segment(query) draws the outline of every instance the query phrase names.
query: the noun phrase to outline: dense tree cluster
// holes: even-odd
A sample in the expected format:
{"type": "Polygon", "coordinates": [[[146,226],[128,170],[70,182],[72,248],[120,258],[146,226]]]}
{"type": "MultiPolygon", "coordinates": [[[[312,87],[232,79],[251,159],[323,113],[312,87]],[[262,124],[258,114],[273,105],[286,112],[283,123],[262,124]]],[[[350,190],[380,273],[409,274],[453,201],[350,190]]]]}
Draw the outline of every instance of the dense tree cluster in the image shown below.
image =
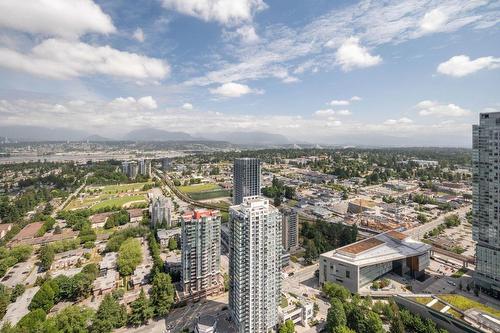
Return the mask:
{"type": "Polygon", "coordinates": [[[110,215],[106,221],[105,225],[104,226],[105,229],[109,229],[115,227],[115,226],[124,225],[130,221],[130,218],[128,213],[126,209],[121,209],[121,210],[117,212],[110,215]]]}
{"type": "Polygon", "coordinates": [[[5,247],[0,247],[0,277],[4,276],[8,268],[9,268],[17,264],[17,263],[26,261],[30,256],[32,252],[32,247],[27,245],[21,245],[11,248],[13,249],[8,249],[5,247]]]}
{"type": "Polygon", "coordinates": [[[131,227],[121,230],[115,231],[108,240],[106,247],[106,252],[118,252],[123,242],[130,238],[144,237],[148,236],[150,232],[148,228],[144,226],[139,226],[137,227],[131,227]]]}
{"type": "Polygon", "coordinates": [[[288,199],[293,199],[295,196],[295,187],[286,186],[283,182],[279,180],[275,177],[273,177],[272,184],[271,186],[263,188],[262,192],[266,197],[273,198],[275,206],[280,206],[283,196],[288,199]]]}
{"type": "Polygon", "coordinates": [[[303,241],[303,247],[306,249],[305,258],[308,263],[318,258],[319,254],[323,253],[342,246],[347,245],[356,241],[358,231],[356,225],[349,226],[339,223],[330,223],[319,219],[318,221],[311,223],[306,222],[302,223],[301,234],[303,241]]]}
{"type": "Polygon", "coordinates": [[[50,201],[53,197],[49,189],[45,188],[41,188],[39,189],[29,189],[12,199],[7,196],[0,197],[0,219],[5,223],[11,223],[16,222],[22,218],[26,213],[34,209],[39,203],[50,201]]]}
{"type": "Polygon", "coordinates": [[[58,301],[75,301],[89,296],[92,290],[92,284],[98,275],[98,267],[94,264],[88,264],[83,268],[81,272],[72,277],[68,277],[63,275],[58,276],[53,279],[46,280],[34,296],[29,305],[30,310],[42,309],[46,314],[58,301]]]}
{"type": "Polygon", "coordinates": [[[389,323],[389,333],[446,333],[446,330],[438,329],[432,321],[422,319],[419,315],[414,315],[404,309],[400,311],[394,300],[390,299],[388,303],[382,303],[381,301],[373,302],[369,296],[362,300],[358,294],[352,295],[345,287],[331,282],[326,282],[323,287],[323,292],[330,300],[330,307],[328,310],[326,324],[326,332],[333,333],[355,332],[372,333],[384,333],[383,322],[389,323]]]}
{"type": "Polygon", "coordinates": [[[142,259],[142,252],[141,245],[139,240],[133,238],[129,238],[122,243],[119,249],[118,255],[117,266],[118,271],[121,276],[128,276],[132,274],[137,266],[141,263],[142,259]]]}

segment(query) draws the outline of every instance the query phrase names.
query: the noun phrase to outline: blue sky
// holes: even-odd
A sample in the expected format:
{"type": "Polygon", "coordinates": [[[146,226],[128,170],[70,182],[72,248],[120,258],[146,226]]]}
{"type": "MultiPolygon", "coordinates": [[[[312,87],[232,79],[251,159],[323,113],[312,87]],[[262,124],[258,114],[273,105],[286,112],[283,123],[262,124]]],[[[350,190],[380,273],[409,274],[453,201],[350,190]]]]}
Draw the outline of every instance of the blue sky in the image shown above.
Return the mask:
{"type": "Polygon", "coordinates": [[[362,1],[292,0],[282,1],[260,0],[154,0],[134,1],[100,0],[35,0],[27,2],[0,0],[0,27],[0,125],[28,125],[75,128],[108,137],[118,138],[129,130],[148,127],[186,132],[207,137],[217,132],[260,131],[285,135],[293,142],[461,146],[470,146],[471,126],[478,118],[478,113],[500,111],[499,89],[500,83],[500,3],[496,1],[451,0],[447,1],[362,1]]]}

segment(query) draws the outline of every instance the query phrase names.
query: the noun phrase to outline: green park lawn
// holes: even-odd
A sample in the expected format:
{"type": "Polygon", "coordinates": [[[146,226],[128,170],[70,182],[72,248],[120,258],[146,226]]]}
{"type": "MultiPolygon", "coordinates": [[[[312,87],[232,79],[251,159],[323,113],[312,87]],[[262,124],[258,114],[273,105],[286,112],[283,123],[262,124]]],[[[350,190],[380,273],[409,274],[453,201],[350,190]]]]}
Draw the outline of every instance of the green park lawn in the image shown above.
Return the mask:
{"type": "Polygon", "coordinates": [[[91,209],[96,210],[97,210],[104,207],[120,207],[127,203],[137,201],[141,201],[145,202],[146,200],[145,196],[141,194],[142,195],[135,195],[120,197],[113,198],[106,200],[100,202],[92,206],[91,209]]]}
{"type": "Polygon", "coordinates": [[[192,185],[184,186],[179,186],[178,189],[183,192],[187,194],[190,193],[194,193],[211,191],[221,189],[219,188],[221,187],[216,184],[196,184],[192,185]]]}
{"type": "Polygon", "coordinates": [[[130,191],[134,191],[138,190],[141,191],[146,184],[151,184],[151,182],[141,182],[139,183],[120,184],[114,185],[108,185],[103,187],[102,192],[103,193],[120,193],[130,191]]]}
{"type": "Polygon", "coordinates": [[[500,317],[500,310],[490,307],[471,299],[465,297],[460,295],[450,294],[445,295],[439,295],[439,298],[460,309],[463,311],[473,308],[489,313],[495,316],[500,317]]]}

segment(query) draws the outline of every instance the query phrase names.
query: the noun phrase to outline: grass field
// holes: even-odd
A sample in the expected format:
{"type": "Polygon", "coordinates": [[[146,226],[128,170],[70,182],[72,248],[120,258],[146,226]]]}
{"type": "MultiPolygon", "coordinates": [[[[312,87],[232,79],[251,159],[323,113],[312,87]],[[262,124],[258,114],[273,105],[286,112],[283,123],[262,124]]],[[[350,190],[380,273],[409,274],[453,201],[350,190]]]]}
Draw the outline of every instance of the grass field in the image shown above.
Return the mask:
{"type": "Polygon", "coordinates": [[[120,193],[130,191],[137,191],[135,190],[141,191],[146,184],[153,184],[150,182],[142,182],[140,183],[121,184],[115,185],[108,185],[103,187],[102,189],[102,193],[120,193]]]}
{"type": "Polygon", "coordinates": [[[193,193],[206,192],[210,191],[219,190],[220,188],[221,187],[216,184],[194,184],[196,185],[180,186],[178,188],[179,190],[187,194],[193,193]]]}
{"type": "Polygon", "coordinates": [[[449,294],[447,295],[439,295],[439,298],[464,311],[472,308],[476,308],[487,313],[489,313],[495,316],[500,317],[500,310],[489,307],[483,304],[460,295],[455,295],[449,294]]]}
{"type": "Polygon", "coordinates": [[[92,206],[91,209],[96,210],[97,210],[104,207],[120,207],[127,203],[137,201],[146,201],[146,199],[144,195],[130,195],[132,196],[127,196],[108,199],[98,203],[92,206]]]}

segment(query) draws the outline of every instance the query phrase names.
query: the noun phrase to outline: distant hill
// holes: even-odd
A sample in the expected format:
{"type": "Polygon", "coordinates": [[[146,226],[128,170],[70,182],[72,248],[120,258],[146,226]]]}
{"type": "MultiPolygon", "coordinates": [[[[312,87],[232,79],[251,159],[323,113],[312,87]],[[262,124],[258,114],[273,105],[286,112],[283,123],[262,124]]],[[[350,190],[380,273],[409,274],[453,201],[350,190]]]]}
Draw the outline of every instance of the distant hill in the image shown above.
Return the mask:
{"type": "Polygon", "coordinates": [[[81,141],[90,136],[90,133],[83,131],[61,128],[50,128],[35,126],[23,126],[20,125],[16,126],[0,126],[0,137],[6,137],[20,141],[68,141],[66,140],[75,141],[81,141]]]}
{"type": "Polygon", "coordinates": [[[98,135],[92,135],[85,138],[86,141],[95,142],[113,141],[115,140],[113,139],[112,139],[98,135]]]}
{"type": "Polygon", "coordinates": [[[189,134],[182,132],[174,132],[168,131],[152,128],[144,128],[142,129],[134,130],[126,134],[123,139],[133,141],[185,141],[198,140],[189,134]]]}
{"type": "Polygon", "coordinates": [[[209,139],[224,141],[230,142],[234,144],[240,144],[244,145],[249,144],[265,145],[284,144],[288,144],[291,142],[285,136],[278,134],[256,131],[249,132],[222,132],[211,134],[204,135],[209,139]]]}

